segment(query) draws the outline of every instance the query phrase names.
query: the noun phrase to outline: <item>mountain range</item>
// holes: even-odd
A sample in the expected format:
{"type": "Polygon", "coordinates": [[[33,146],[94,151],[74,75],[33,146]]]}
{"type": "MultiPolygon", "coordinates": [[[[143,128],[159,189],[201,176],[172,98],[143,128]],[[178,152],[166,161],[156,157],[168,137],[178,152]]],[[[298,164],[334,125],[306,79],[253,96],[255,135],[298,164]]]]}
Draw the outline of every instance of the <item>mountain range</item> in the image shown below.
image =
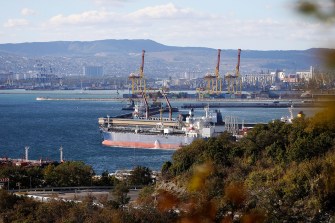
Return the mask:
{"type": "MultiPolygon", "coordinates": [[[[134,60],[134,55],[139,56],[144,48],[146,51],[146,61],[159,61],[165,65],[170,67],[182,64],[192,66],[200,66],[203,70],[215,68],[217,57],[216,49],[201,47],[187,47],[169,46],[158,43],[152,40],[146,40],[142,39],[134,40],[111,40],[81,41],[66,41],[44,42],[38,42],[9,44],[0,44],[0,55],[5,56],[7,55],[40,58],[47,57],[60,57],[109,58],[117,65],[118,59],[123,60],[134,60]]],[[[264,71],[278,69],[282,69],[294,71],[309,69],[310,66],[321,66],[322,56],[324,51],[335,51],[332,49],[313,48],[304,50],[275,50],[263,51],[242,49],[241,58],[241,67],[246,71],[264,71]]],[[[221,63],[224,68],[228,70],[234,69],[237,59],[237,49],[222,49],[221,54],[221,63]]]]}

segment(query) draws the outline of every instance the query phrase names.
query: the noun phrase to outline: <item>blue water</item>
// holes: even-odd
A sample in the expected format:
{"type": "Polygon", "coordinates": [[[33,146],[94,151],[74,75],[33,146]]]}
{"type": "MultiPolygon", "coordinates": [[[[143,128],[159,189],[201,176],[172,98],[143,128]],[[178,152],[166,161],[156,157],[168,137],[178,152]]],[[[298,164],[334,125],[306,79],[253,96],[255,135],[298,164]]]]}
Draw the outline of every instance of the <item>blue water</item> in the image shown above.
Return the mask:
{"type": "MultiPolygon", "coordinates": [[[[72,91],[44,92],[0,91],[0,157],[23,158],[25,152],[24,147],[29,145],[29,159],[46,159],[59,161],[60,157],[59,147],[62,146],[65,160],[80,160],[92,166],[98,175],[105,170],[112,172],[119,169],[130,169],[137,165],[146,166],[153,170],[160,170],[162,164],[171,159],[173,151],[143,149],[121,148],[116,148],[106,147],[101,145],[102,139],[98,127],[98,118],[108,115],[112,116],[121,113],[121,107],[125,105],[126,101],[122,102],[100,101],[36,101],[36,97],[63,97],[74,98],[83,97],[100,98],[115,97],[115,92],[99,92],[95,91],[85,95],[72,91]]],[[[267,109],[263,108],[221,108],[222,115],[233,115],[238,117],[246,122],[267,122],[288,115],[288,110],[284,108],[267,109]]],[[[307,113],[313,113],[315,110],[308,110],[307,113]]],[[[182,110],[184,113],[188,110],[182,110]]]]}

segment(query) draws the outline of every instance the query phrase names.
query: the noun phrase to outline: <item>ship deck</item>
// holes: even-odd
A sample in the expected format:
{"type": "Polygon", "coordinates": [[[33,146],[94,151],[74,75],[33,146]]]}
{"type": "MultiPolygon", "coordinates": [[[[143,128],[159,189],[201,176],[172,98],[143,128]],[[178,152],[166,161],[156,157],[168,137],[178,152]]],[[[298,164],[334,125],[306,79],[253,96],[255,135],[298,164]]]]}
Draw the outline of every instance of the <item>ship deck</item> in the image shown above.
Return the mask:
{"type": "Polygon", "coordinates": [[[99,124],[109,126],[107,125],[114,126],[149,126],[153,127],[159,124],[163,124],[165,128],[166,127],[169,127],[176,128],[180,126],[180,124],[179,122],[175,120],[169,121],[158,118],[156,119],[136,119],[116,118],[99,118],[99,124]]]}

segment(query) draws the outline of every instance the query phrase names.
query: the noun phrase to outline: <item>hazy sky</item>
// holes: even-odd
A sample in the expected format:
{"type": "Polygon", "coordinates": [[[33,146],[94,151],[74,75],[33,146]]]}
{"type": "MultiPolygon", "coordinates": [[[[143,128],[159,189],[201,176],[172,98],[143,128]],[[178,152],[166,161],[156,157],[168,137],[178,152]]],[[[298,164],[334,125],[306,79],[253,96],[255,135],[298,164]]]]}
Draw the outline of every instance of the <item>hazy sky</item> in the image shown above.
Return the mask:
{"type": "Polygon", "coordinates": [[[105,39],[150,39],[166,45],[185,46],[196,46],[227,49],[241,49],[269,50],[304,49],[329,46],[334,30],[331,26],[326,27],[318,22],[299,15],[293,8],[294,0],[173,0],[169,1],[157,0],[3,0],[0,4],[0,43],[39,42],[62,40],[79,40],[83,41],[105,39]]]}

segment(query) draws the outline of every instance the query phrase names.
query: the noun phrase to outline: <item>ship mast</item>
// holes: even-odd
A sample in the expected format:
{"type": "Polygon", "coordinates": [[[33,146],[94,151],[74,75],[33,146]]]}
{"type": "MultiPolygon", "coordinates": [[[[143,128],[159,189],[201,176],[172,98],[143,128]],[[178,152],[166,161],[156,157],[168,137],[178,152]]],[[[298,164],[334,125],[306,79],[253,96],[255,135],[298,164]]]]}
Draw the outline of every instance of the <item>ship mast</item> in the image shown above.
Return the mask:
{"type": "Polygon", "coordinates": [[[63,163],[64,162],[63,157],[63,147],[61,146],[59,150],[60,152],[60,162],[63,163]]]}
{"type": "Polygon", "coordinates": [[[25,148],[25,159],[27,163],[29,160],[28,154],[29,152],[29,148],[27,145],[25,148]]]}

